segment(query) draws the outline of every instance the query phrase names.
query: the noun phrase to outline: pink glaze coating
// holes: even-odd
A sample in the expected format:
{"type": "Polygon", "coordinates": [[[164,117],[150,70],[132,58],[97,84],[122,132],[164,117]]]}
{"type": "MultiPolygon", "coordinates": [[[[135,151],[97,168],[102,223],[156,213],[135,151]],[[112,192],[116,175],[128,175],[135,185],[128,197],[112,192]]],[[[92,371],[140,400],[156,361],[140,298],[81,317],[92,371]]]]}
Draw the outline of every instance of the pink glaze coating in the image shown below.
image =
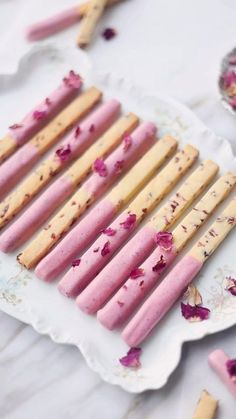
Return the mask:
{"type": "Polygon", "coordinates": [[[123,228],[120,224],[121,222],[125,221],[128,216],[128,213],[124,211],[109,227],[115,230],[116,234],[113,236],[108,236],[103,232],[99,237],[86,252],[82,255],[80,265],[76,267],[72,267],[66,274],[61,282],[62,282],[64,287],[68,286],[70,289],[70,293],[74,296],[78,295],[78,293],[84,289],[101,270],[110,259],[114,253],[125,241],[129,236],[131,232],[135,227],[135,223],[132,229],[128,230],[123,228]],[[105,256],[102,256],[101,252],[106,242],[109,242],[109,247],[110,253],[105,256]]]}
{"type": "Polygon", "coordinates": [[[132,347],[141,344],[144,340],[158,323],[168,312],[200,270],[202,266],[202,263],[191,255],[187,254],[180,260],[154,291],[141,307],[125,328],[122,334],[123,338],[128,345],[132,347]]]}
{"type": "Polygon", "coordinates": [[[5,194],[11,190],[22,177],[32,168],[35,163],[39,160],[40,156],[38,153],[37,149],[32,143],[27,143],[0,166],[0,199],[2,199],[5,194]]]}
{"type": "Polygon", "coordinates": [[[139,266],[155,247],[155,241],[154,239],[156,231],[152,227],[146,226],[135,235],[94,279],[80,295],[76,301],[81,310],[87,313],[92,314],[97,312],[123,283],[128,278],[130,273],[135,267],[139,266]]]}
{"type": "Polygon", "coordinates": [[[229,359],[228,355],[222,350],[218,349],[214,351],[208,356],[208,360],[210,365],[214,370],[223,382],[235,397],[236,397],[236,382],[233,381],[229,374],[227,370],[226,364],[229,359]]]}
{"type": "Polygon", "coordinates": [[[108,329],[112,330],[124,324],[143,301],[146,296],[153,288],[157,283],[164,270],[168,268],[176,257],[176,252],[173,245],[172,250],[166,251],[159,247],[152,253],[140,267],[143,271],[143,275],[134,279],[130,277],[125,283],[100,311],[97,312],[97,317],[101,324],[108,329]],[[161,269],[157,271],[153,271],[153,269],[162,257],[165,262],[165,266],[161,269]]]}
{"type": "MultiPolygon", "coordinates": [[[[66,235],[62,241],[37,265],[35,272],[38,277],[46,281],[50,281],[56,278],[77,256],[81,249],[85,248],[89,243],[105,226],[107,222],[111,221],[116,211],[115,206],[110,202],[105,199],[103,199],[100,203],[95,206],[86,217],[66,235]]],[[[59,288],[62,293],[68,296],[73,296],[70,291],[70,285],[63,287],[63,280],[59,284],[59,288]]]]}
{"type": "Polygon", "coordinates": [[[0,237],[0,250],[6,253],[12,251],[18,247],[23,243],[38,229],[57,207],[65,201],[73,191],[74,187],[69,177],[62,176],[53,183],[15,222],[8,227],[0,237]]]}
{"type": "MultiPolygon", "coordinates": [[[[48,123],[50,119],[51,119],[71,101],[75,97],[76,93],[81,89],[82,83],[80,79],[76,79],[72,80],[71,79],[69,84],[63,81],[53,92],[24,117],[24,119],[19,123],[17,128],[10,128],[8,133],[15,141],[18,147],[26,142],[48,123]],[[42,112],[43,116],[40,118],[35,118],[35,112],[42,112]]],[[[69,78],[70,74],[66,77],[69,78]]]]}
{"type": "Polygon", "coordinates": [[[120,175],[125,170],[130,167],[135,162],[154,144],[155,140],[154,136],[156,131],[156,127],[151,123],[142,123],[132,134],[132,146],[126,151],[122,142],[116,149],[105,161],[105,165],[107,169],[107,176],[103,177],[97,173],[93,173],[91,177],[84,183],[83,187],[87,190],[90,195],[95,196],[100,196],[120,175]],[[121,170],[116,169],[116,162],[122,162],[121,170]]]}
{"type": "Polygon", "coordinates": [[[42,39],[46,37],[54,34],[62,30],[67,28],[77,22],[81,18],[78,11],[79,7],[73,7],[73,8],[65,10],[53,16],[39,22],[33,24],[26,28],[26,33],[25,31],[26,38],[30,41],[36,41],[42,39]]]}

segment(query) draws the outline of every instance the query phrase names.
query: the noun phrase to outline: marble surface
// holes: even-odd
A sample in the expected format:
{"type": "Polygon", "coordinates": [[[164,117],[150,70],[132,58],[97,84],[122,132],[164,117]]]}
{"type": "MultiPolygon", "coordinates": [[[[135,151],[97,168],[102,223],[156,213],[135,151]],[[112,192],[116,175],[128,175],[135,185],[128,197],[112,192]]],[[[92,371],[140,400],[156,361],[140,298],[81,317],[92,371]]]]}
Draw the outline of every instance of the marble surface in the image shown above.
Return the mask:
{"type": "MultiPolygon", "coordinates": [[[[235,357],[235,328],[197,342],[184,345],[182,361],[163,390],[136,395],[129,394],[118,388],[102,382],[97,375],[89,370],[79,352],[74,348],[55,344],[47,337],[36,334],[31,328],[2,313],[0,318],[0,419],[50,418],[55,419],[73,418],[90,419],[96,418],[111,419],[158,419],[190,419],[201,390],[205,387],[221,400],[221,407],[217,418],[235,419],[235,401],[207,366],[206,358],[209,351],[221,346],[235,357]]],[[[116,13],[110,11],[101,23],[98,32],[105,26],[114,26],[120,34],[113,42],[107,44],[99,36],[87,52],[92,63],[102,71],[109,70],[133,80],[136,84],[146,87],[148,91],[156,90],[167,93],[184,102],[216,133],[229,139],[236,154],[236,119],[228,113],[220,104],[217,89],[217,80],[220,57],[235,45],[235,30],[236,6],[235,0],[200,0],[194,4],[186,0],[128,0],[116,8],[116,13]]],[[[73,0],[1,0],[0,5],[0,73],[7,73],[16,65],[18,57],[31,46],[26,43],[22,35],[23,29],[27,23],[66,6],[74,4],[73,0]]],[[[70,44],[75,40],[78,30],[76,26],[44,42],[70,44]]]]}

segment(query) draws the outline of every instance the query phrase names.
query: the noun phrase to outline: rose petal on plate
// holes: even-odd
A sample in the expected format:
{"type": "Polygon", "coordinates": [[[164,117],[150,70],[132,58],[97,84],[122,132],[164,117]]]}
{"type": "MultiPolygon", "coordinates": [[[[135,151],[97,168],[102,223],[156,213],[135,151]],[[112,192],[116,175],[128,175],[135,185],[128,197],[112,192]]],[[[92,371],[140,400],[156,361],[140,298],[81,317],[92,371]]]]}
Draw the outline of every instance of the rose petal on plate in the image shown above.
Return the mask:
{"type": "Polygon", "coordinates": [[[191,322],[197,322],[205,320],[209,319],[210,311],[208,308],[199,306],[192,306],[189,304],[184,304],[182,301],[181,303],[181,310],[183,317],[191,322]]]}
{"type": "Polygon", "coordinates": [[[135,348],[131,348],[124,357],[120,358],[119,361],[124,367],[133,368],[139,368],[141,365],[140,361],[140,357],[142,352],[142,349],[141,348],[137,348],[133,347],[135,348]]]}
{"type": "Polygon", "coordinates": [[[80,75],[76,73],[72,70],[71,69],[68,76],[63,78],[63,81],[66,86],[71,87],[78,88],[80,87],[82,83],[82,79],[80,75]]]}
{"type": "Polygon", "coordinates": [[[198,306],[202,305],[202,297],[196,286],[194,284],[190,284],[187,289],[184,295],[184,297],[191,306],[198,306]]]}

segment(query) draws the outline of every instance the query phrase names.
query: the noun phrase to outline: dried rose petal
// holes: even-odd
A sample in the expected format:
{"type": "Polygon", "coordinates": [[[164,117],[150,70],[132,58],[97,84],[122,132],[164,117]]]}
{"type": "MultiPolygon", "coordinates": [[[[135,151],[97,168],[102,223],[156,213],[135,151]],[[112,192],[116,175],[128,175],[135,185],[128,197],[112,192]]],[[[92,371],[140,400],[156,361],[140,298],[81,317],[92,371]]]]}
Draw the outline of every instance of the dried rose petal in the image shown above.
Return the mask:
{"type": "Polygon", "coordinates": [[[231,359],[233,360],[228,360],[226,363],[226,367],[229,374],[232,379],[236,378],[236,359],[231,359]]]}
{"type": "Polygon", "coordinates": [[[182,301],[181,304],[181,310],[183,317],[191,322],[196,322],[206,320],[208,319],[210,314],[210,310],[207,308],[199,306],[192,306],[189,304],[184,304],[182,301]]]}
{"type": "Polygon", "coordinates": [[[125,134],[123,141],[124,145],[123,149],[125,152],[129,150],[128,149],[132,146],[132,141],[133,141],[131,136],[127,134],[125,134]]]}
{"type": "Polygon", "coordinates": [[[119,361],[124,367],[135,368],[139,368],[141,365],[140,361],[140,357],[142,352],[142,349],[140,348],[132,348],[127,352],[126,356],[122,357],[119,361]]]}
{"type": "Polygon", "coordinates": [[[139,278],[139,277],[144,275],[144,270],[141,268],[135,268],[131,271],[130,276],[131,279],[135,279],[139,278]]]}
{"type": "Polygon", "coordinates": [[[23,125],[21,124],[16,123],[14,124],[10,126],[9,125],[9,129],[17,129],[22,128],[23,125]]]}
{"type": "Polygon", "coordinates": [[[75,134],[75,138],[76,138],[80,135],[81,131],[81,129],[79,125],[75,128],[74,136],[75,134]]]}
{"type": "Polygon", "coordinates": [[[82,80],[79,74],[77,74],[72,70],[71,69],[68,76],[63,78],[63,81],[65,85],[69,87],[73,87],[78,89],[81,85],[82,84],[82,80]]]}
{"type": "Polygon", "coordinates": [[[33,113],[33,117],[35,120],[39,120],[43,119],[46,115],[46,112],[45,111],[41,111],[35,110],[33,113]]]}
{"type": "Polygon", "coordinates": [[[50,106],[52,103],[51,99],[47,97],[45,100],[45,104],[48,106],[50,106]]]}
{"type": "Polygon", "coordinates": [[[200,306],[202,303],[202,297],[196,286],[193,284],[192,284],[188,286],[187,290],[184,295],[184,297],[191,306],[200,306]]]}
{"type": "Polygon", "coordinates": [[[116,174],[117,172],[117,174],[121,172],[123,168],[124,164],[124,160],[120,160],[122,161],[116,161],[115,166],[114,164],[115,172],[116,174]]]}
{"type": "Polygon", "coordinates": [[[96,253],[99,251],[99,247],[98,247],[94,249],[93,252],[96,253]]]}
{"type": "Polygon", "coordinates": [[[123,228],[128,230],[132,228],[135,225],[136,221],[136,214],[129,214],[125,221],[119,224],[123,226],[123,228]]]}
{"type": "Polygon", "coordinates": [[[101,251],[101,254],[103,257],[110,253],[110,243],[108,240],[104,245],[101,251]]]}
{"type": "Polygon", "coordinates": [[[62,161],[66,161],[68,159],[71,152],[71,149],[69,144],[65,146],[62,146],[60,149],[56,150],[56,156],[62,161]]]}
{"type": "Polygon", "coordinates": [[[72,263],[72,267],[76,267],[80,265],[81,259],[75,259],[72,263]]]}
{"type": "Polygon", "coordinates": [[[113,236],[115,235],[117,231],[116,230],[109,227],[107,228],[103,230],[102,229],[102,233],[103,233],[108,236],[113,236]]]}
{"type": "Polygon", "coordinates": [[[225,72],[222,77],[223,83],[225,88],[227,88],[231,86],[232,84],[236,82],[236,73],[235,75],[234,71],[227,71],[229,72],[225,72]]]}
{"type": "Polygon", "coordinates": [[[89,126],[89,131],[90,133],[94,132],[95,129],[95,125],[93,124],[91,124],[90,128],[89,126]]]}
{"type": "Polygon", "coordinates": [[[156,244],[162,248],[163,250],[167,251],[171,250],[173,243],[173,236],[171,232],[163,231],[164,232],[159,232],[157,233],[155,238],[156,244]]]}
{"type": "Polygon", "coordinates": [[[229,277],[225,279],[229,280],[228,281],[226,288],[226,290],[230,292],[233,296],[236,296],[236,279],[230,278],[232,277],[229,277]]]}
{"type": "Polygon", "coordinates": [[[116,33],[115,29],[111,28],[106,28],[102,33],[103,38],[106,40],[110,40],[117,35],[117,31],[116,33]]]}
{"type": "Polygon", "coordinates": [[[98,158],[99,159],[96,159],[93,165],[93,168],[94,172],[98,173],[100,177],[106,177],[108,173],[107,170],[107,168],[103,160],[98,158]]]}
{"type": "Polygon", "coordinates": [[[156,265],[153,266],[152,269],[153,272],[159,272],[163,269],[165,268],[166,264],[166,262],[163,255],[161,255],[159,260],[156,264],[156,265]]]}

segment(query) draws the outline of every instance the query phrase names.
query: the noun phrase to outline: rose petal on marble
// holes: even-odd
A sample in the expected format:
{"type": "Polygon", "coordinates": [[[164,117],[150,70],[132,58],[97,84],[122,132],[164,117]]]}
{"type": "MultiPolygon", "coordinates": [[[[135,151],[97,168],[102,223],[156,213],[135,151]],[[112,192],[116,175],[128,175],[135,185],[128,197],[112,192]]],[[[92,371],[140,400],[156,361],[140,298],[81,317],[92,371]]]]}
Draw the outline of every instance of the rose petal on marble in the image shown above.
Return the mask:
{"type": "Polygon", "coordinates": [[[135,268],[131,271],[130,276],[131,279],[136,279],[142,276],[144,276],[144,269],[140,268],[135,268]]]}
{"type": "Polygon", "coordinates": [[[131,348],[124,357],[120,358],[119,361],[124,367],[133,368],[138,368],[141,366],[140,357],[142,353],[142,349],[141,348],[137,348],[133,347],[135,348],[131,348]]]}
{"type": "Polygon", "coordinates": [[[231,359],[226,362],[226,367],[228,372],[230,376],[236,384],[236,359],[231,359]]]}
{"type": "Polygon", "coordinates": [[[102,249],[101,250],[101,254],[103,257],[110,253],[110,243],[108,240],[104,245],[102,249]]]}
{"type": "Polygon", "coordinates": [[[75,259],[72,263],[72,267],[76,267],[80,265],[81,261],[81,259],[75,259]]]}
{"type": "Polygon", "coordinates": [[[173,243],[173,236],[171,232],[166,231],[162,231],[157,233],[155,238],[156,244],[162,248],[163,250],[167,251],[171,250],[173,243]]]}
{"type": "Polygon", "coordinates": [[[210,314],[210,310],[207,308],[199,306],[192,306],[189,304],[184,304],[182,301],[181,304],[181,310],[183,317],[191,322],[196,322],[203,321],[208,319],[210,314]]]}
{"type": "Polygon", "coordinates": [[[46,115],[46,112],[45,111],[41,111],[35,110],[33,113],[33,117],[35,120],[39,120],[43,119],[46,115]]]}
{"type": "Polygon", "coordinates": [[[69,75],[63,78],[63,81],[65,85],[69,87],[73,87],[77,89],[82,85],[82,79],[80,75],[76,73],[72,70],[69,73],[69,75]]]}
{"type": "Polygon", "coordinates": [[[166,264],[166,262],[163,255],[161,255],[159,260],[157,262],[152,268],[152,271],[155,272],[160,272],[161,270],[165,268],[166,264]]]}
{"type": "Polygon", "coordinates": [[[125,134],[123,141],[124,145],[123,149],[126,153],[132,145],[132,140],[133,142],[131,135],[127,134],[125,134]]]}
{"type": "Polygon", "coordinates": [[[23,125],[21,124],[16,123],[14,124],[10,126],[9,125],[9,129],[17,129],[22,128],[23,125]]]}
{"type": "Polygon", "coordinates": [[[119,160],[121,161],[116,161],[115,166],[114,164],[115,172],[116,174],[121,173],[122,170],[124,165],[124,160],[119,160]]]}
{"type": "Polygon", "coordinates": [[[229,277],[227,278],[226,278],[228,282],[227,283],[226,290],[230,292],[233,296],[236,296],[236,279],[232,278],[233,277],[229,277]]]}
{"type": "Polygon", "coordinates": [[[136,214],[129,214],[125,221],[119,224],[123,226],[123,228],[128,230],[132,228],[136,222],[136,214]]]}
{"type": "Polygon", "coordinates": [[[109,227],[107,228],[103,230],[102,229],[102,233],[108,236],[113,236],[115,235],[117,231],[116,230],[109,227]]]}
{"type": "Polygon", "coordinates": [[[107,175],[108,174],[106,165],[103,160],[98,158],[99,159],[96,159],[93,165],[93,171],[97,173],[98,173],[98,175],[102,177],[106,177],[107,175]]]}
{"type": "Polygon", "coordinates": [[[188,304],[189,304],[192,306],[198,306],[202,305],[202,297],[196,286],[194,284],[190,284],[187,289],[184,295],[184,299],[186,299],[188,304]]]}
{"type": "Polygon", "coordinates": [[[231,86],[232,84],[236,82],[236,75],[234,71],[226,71],[222,76],[223,84],[225,88],[227,88],[231,86]]]}
{"type": "Polygon", "coordinates": [[[68,159],[71,152],[71,149],[69,144],[65,146],[63,146],[57,150],[56,151],[56,155],[62,162],[67,160],[68,159]]]}
{"type": "Polygon", "coordinates": [[[117,34],[116,30],[112,28],[106,28],[102,33],[103,38],[108,41],[115,37],[117,34]]]}

